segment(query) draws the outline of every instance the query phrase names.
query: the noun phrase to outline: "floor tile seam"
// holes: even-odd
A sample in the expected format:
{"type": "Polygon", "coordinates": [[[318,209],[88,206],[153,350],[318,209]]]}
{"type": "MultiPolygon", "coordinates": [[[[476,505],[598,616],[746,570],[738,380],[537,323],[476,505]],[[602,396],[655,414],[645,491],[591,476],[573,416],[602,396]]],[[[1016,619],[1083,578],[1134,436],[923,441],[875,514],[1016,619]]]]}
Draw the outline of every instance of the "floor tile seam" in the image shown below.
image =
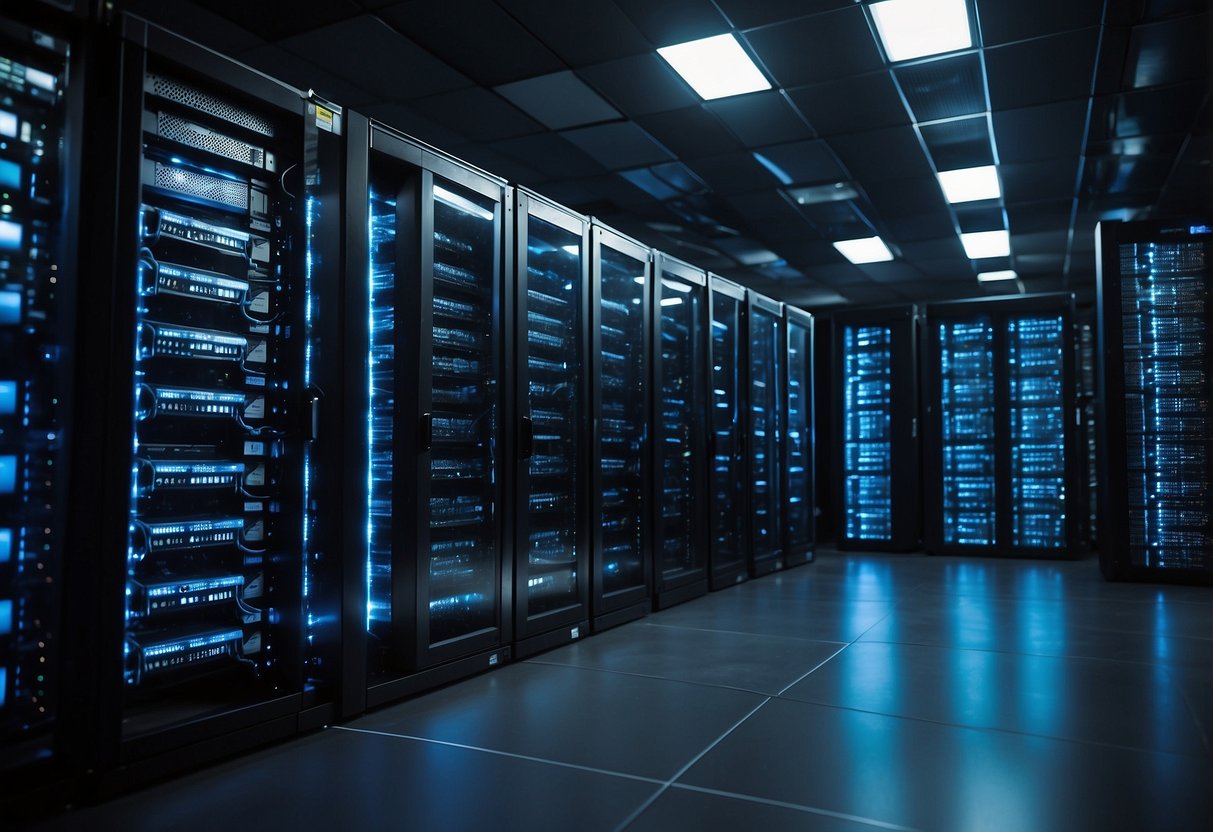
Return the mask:
{"type": "Polygon", "coordinates": [[[1213,738],[1209,733],[1213,729],[1213,725],[1206,725],[1193,703],[1186,686],[1180,685],[1180,694],[1188,711],[1196,726],[1198,734],[1204,746],[1206,754],[1213,756],[1213,738]]]}
{"type": "Polygon", "coordinates": [[[779,691],[775,696],[780,697],[789,690],[797,685],[834,658],[851,646],[855,642],[843,644],[832,654],[779,691]]]}
{"type": "Polygon", "coordinates": [[[659,778],[600,768],[541,757],[468,744],[413,735],[339,725],[329,727],[333,730],[412,741],[487,754],[493,756],[525,761],[657,785],[662,785],[668,782],[659,778]]]}
{"type": "Polygon", "coordinates": [[[684,765],[647,800],[615,828],[615,832],[622,832],[633,823],[652,805],[682,776],[706,755],[774,698],[768,695],[757,705],[684,765]]]}
{"type": "Polygon", "coordinates": [[[813,641],[824,644],[841,645],[847,642],[830,639],[807,639],[791,636],[747,632],[693,627],[680,624],[666,624],[654,622],[644,622],[646,626],[665,629],[682,629],[701,632],[726,633],[765,639],[780,639],[793,642],[813,641]]]}
{"type": "Polygon", "coordinates": [[[723,684],[714,684],[707,682],[675,678],[615,669],[562,663],[549,661],[528,660],[528,663],[550,667],[560,667],[604,673],[651,680],[684,684],[716,690],[726,690],[754,694],[759,696],[768,697],[778,695],[769,691],[763,691],[723,684]]]}
{"type": "Polygon", "coordinates": [[[896,714],[832,703],[797,699],[785,696],[778,696],[779,701],[809,705],[918,723],[947,727],[970,732],[999,734],[999,735],[1042,739],[1087,747],[1111,749],[1147,754],[1154,754],[1183,759],[1205,759],[1205,752],[1187,752],[1162,749],[1153,749],[1107,742],[1035,733],[992,726],[976,726],[900,714],[896,714]]]}
{"type": "Polygon", "coordinates": [[[1161,667],[1171,670],[1184,671],[1207,672],[1211,668],[1194,665],[1154,662],[1110,657],[1070,654],[1060,654],[1031,652],[1019,650],[995,649],[954,645],[943,645],[917,641],[902,641],[879,638],[863,639],[863,644],[888,644],[931,648],[952,651],[961,651],[1056,659],[1070,661],[1106,662],[1135,665],[1148,668],[1161,667]]]}
{"type": "MultiPolygon", "coordinates": [[[[952,597],[977,598],[995,601],[1026,601],[1062,604],[1078,602],[1097,603],[1113,603],[1137,606],[1156,606],[1158,599],[1143,599],[1101,596],[1041,597],[1028,594],[1004,594],[970,591],[950,591],[936,587],[920,587],[924,594],[952,597]]],[[[1209,604],[1208,599],[1193,599],[1168,598],[1165,603],[1196,607],[1209,604]]]]}
{"type": "Polygon", "coordinates": [[[674,783],[669,787],[672,789],[730,798],[808,813],[848,821],[897,832],[917,832],[915,828],[863,816],[840,812],[806,804],[786,801],[739,792],[724,790],[684,783],[674,783]]]}

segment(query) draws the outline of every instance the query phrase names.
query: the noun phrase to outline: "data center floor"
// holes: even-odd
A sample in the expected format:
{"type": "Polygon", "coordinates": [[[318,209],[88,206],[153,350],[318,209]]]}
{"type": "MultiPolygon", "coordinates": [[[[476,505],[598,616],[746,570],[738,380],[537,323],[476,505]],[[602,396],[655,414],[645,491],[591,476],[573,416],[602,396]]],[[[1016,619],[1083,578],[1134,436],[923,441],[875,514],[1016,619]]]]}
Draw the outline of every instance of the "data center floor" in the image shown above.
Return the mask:
{"type": "Polygon", "coordinates": [[[816,563],[744,584],[361,718],[56,820],[53,828],[211,831],[225,824],[251,829],[782,830],[930,829],[947,830],[1213,829],[1213,589],[1103,583],[1094,560],[1054,562],[822,552],[816,563]]]}

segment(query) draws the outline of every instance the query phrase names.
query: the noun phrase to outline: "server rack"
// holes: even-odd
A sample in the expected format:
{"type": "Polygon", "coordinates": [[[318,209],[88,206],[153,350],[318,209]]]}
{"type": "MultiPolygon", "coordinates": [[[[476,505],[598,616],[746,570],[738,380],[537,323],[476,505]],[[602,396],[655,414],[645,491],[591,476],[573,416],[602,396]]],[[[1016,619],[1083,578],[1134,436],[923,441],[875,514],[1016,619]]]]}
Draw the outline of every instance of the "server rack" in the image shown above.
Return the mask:
{"type": "Polygon", "coordinates": [[[332,146],[316,135],[339,124],[338,113],[325,107],[326,119],[298,92],[134,17],[123,17],[105,77],[115,82],[94,103],[114,114],[117,131],[95,133],[97,158],[109,160],[110,185],[98,188],[93,267],[114,281],[98,280],[88,289],[92,348],[79,356],[94,396],[92,418],[79,435],[100,452],[87,484],[93,493],[78,545],[94,567],[97,620],[86,638],[93,665],[80,670],[95,688],[91,735],[74,738],[93,747],[91,764],[107,773],[101,786],[154,776],[297,731],[303,708],[327,710],[317,686],[333,683],[317,643],[336,632],[318,623],[337,608],[332,528],[342,519],[316,475],[333,472],[333,445],[319,436],[320,418],[335,407],[320,391],[341,392],[333,355],[340,338],[333,273],[320,274],[317,263],[337,264],[336,252],[317,250],[317,155],[332,146]]]}
{"type": "Polygon", "coordinates": [[[919,312],[913,305],[862,310],[846,310],[834,313],[832,334],[834,426],[833,443],[841,457],[833,478],[837,515],[837,544],[840,549],[908,551],[919,547],[922,511],[920,468],[918,389],[919,312]]]}
{"type": "Polygon", "coordinates": [[[592,226],[591,285],[591,378],[594,459],[590,467],[592,534],[591,563],[591,627],[596,631],[643,616],[649,610],[652,554],[648,545],[652,471],[649,456],[649,416],[651,349],[649,344],[652,258],[649,248],[595,222],[592,226]]]}
{"type": "Polygon", "coordinates": [[[589,220],[520,187],[515,192],[515,269],[514,308],[508,316],[514,322],[513,355],[506,358],[517,369],[513,386],[516,442],[514,482],[514,654],[520,658],[586,635],[590,612],[588,469],[590,463],[588,367],[590,326],[589,220]]]}
{"type": "Polygon", "coordinates": [[[748,359],[748,428],[747,445],[749,465],[749,571],[755,578],[784,567],[783,519],[784,413],[786,406],[785,380],[786,338],[783,320],[783,304],[753,291],[747,291],[748,359]]]}
{"type": "Polygon", "coordinates": [[[79,218],[86,46],[78,15],[69,15],[36,3],[27,3],[0,14],[0,582],[0,814],[12,817],[35,796],[48,797],[61,785],[61,775],[79,761],[72,744],[75,676],[70,649],[74,613],[64,587],[74,567],[67,523],[75,407],[79,408],[73,376],[76,335],[79,218]]]}
{"type": "Polygon", "coordinates": [[[707,432],[702,426],[708,415],[706,365],[708,310],[707,273],[662,254],[655,255],[653,285],[653,374],[654,408],[653,477],[658,499],[651,500],[654,562],[654,606],[661,609],[708,592],[708,540],[704,512],[707,483],[707,432]]]}
{"type": "Polygon", "coordinates": [[[814,320],[812,315],[799,309],[784,305],[784,320],[786,351],[784,462],[782,469],[784,501],[784,547],[787,565],[794,565],[811,561],[814,557],[816,512],[814,454],[814,320]]]}
{"type": "Polygon", "coordinates": [[[1210,437],[1210,278],[1213,274],[1213,222],[1199,221],[1105,222],[1096,227],[1099,371],[1101,469],[1100,564],[1105,578],[1213,583],[1213,545],[1210,437]]]}
{"type": "Polygon", "coordinates": [[[748,342],[746,291],[743,286],[710,274],[708,300],[710,311],[709,363],[711,388],[709,424],[711,472],[709,480],[711,515],[707,525],[709,532],[709,583],[713,591],[742,582],[748,577],[748,547],[746,539],[748,508],[748,457],[744,446],[747,433],[746,358],[748,342]]]}
{"type": "Polygon", "coordinates": [[[1072,295],[1055,294],[933,304],[927,307],[924,331],[925,495],[924,537],[927,550],[936,553],[972,553],[1062,558],[1081,551],[1081,495],[1072,295]]]}
{"type": "Polygon", "coordinates": [[[1098,511],[1098,438],[1097,413],[1099,408],[1097,397],[1097,326],[1094,307],[1088,307],[1078,309],[1077,329],[1078,333],[1078,350],[1077,361],[1079,384],[1079,417],[1081,421],[1080,446],[1083,459],[1081,482],[1086,509],[1083,518],[1083,537],[1088,547],[1097,547],[1098,511]]]}
{"type": "MultiPolygon", "coordinates": [[[[363,444],[350,473],[362,480],[360,570],[356,579],[365,596],[352,599],[364,615],[357,630],[366,640],[348,647],[365,660],[365,706],[373,706],[498,665],[508,658],[510,568],[502,559],[502,423],[506,385],[503,355],[510,194],[505,183],[355,114],[349,124],[350,275],[366,275],[365,284],[351,294],[350,349],[362,356],[366,390],[357,398],[363,415],[363,444]]],[[[346,710],[359,710],[354,699],[346,710]]]]}

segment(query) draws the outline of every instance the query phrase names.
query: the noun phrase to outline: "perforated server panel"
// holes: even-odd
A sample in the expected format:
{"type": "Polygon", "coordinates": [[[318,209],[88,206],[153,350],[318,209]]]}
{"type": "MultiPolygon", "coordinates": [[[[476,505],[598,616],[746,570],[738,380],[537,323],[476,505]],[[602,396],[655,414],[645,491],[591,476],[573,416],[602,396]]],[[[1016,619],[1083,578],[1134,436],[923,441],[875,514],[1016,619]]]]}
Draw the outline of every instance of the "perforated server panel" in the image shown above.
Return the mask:
{"type": "Polygon", "coordinates": [[[1169,223],[1101,223],[1098,230],[1100,381],[1104,413],[1101,436],[1104,464],[1101,476],[1103,506],[1100,557],[1104,574],[1110,578],[1168,579],[1213,582],[1213,485],[1213,460],[1211,456],[1209,283],[1213,270],[1213,223],[1196,221],[1169,223]]]}

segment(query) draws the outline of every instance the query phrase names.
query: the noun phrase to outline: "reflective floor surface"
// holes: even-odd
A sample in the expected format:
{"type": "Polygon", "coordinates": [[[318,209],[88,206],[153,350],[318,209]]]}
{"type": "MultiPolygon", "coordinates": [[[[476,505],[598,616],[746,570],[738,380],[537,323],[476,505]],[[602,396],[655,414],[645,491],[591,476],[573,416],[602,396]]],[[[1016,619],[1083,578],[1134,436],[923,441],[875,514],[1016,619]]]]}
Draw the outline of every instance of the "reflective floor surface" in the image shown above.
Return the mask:
{"type": "Polygon", "coordinates": [[[1103,583],[1094,560],[1061,563],[824,552],[813,564],[752,581],[370,715],[57,820],[51,828],[214,831],[220,824],[252,829],[579,830],[1213,830],[1213,588],[1103,583]]]}

